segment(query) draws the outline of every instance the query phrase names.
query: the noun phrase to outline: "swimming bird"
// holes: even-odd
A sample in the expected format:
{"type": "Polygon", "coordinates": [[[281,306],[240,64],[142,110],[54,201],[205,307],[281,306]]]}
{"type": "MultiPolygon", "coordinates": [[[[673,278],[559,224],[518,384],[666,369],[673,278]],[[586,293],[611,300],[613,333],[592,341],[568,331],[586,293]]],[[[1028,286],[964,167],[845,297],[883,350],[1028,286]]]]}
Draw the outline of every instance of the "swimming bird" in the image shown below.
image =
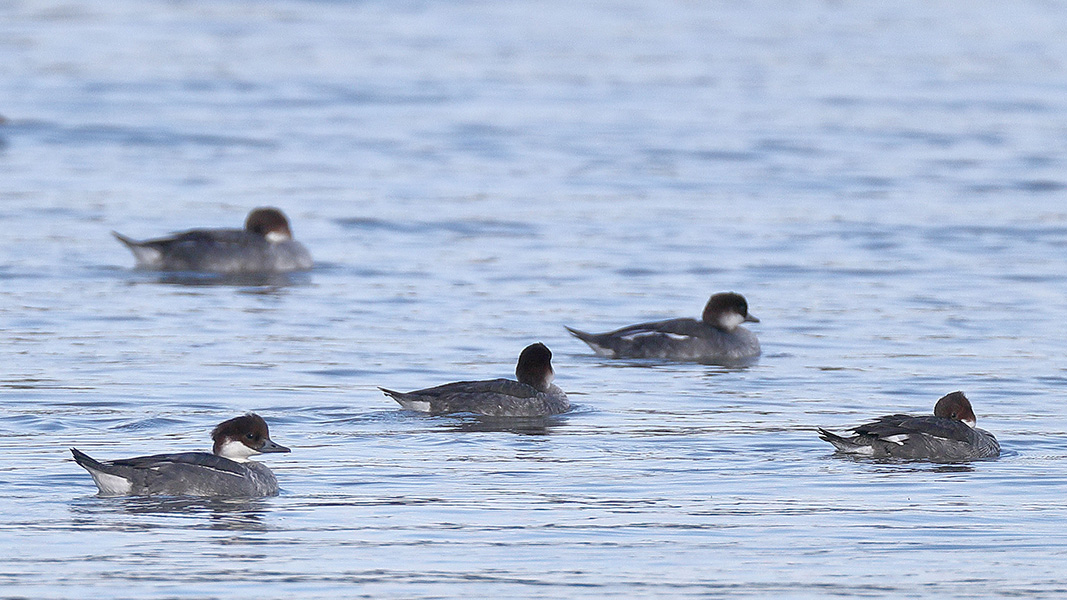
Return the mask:
{"type": "Polygon", "coordinates": [[[551,383],[554,375],[551,363],[552,353],[543,343],[535,343],[525,348],[520,354],[516,369],[517,381],[502,379],[457,382],[405,393],[379,388],[407,409],[431,414],[466,413],[497,417],[540,417],[566,412],[569,408],[569,402],[565,393],[557,386],[551,383]]]}
{"type": "Polygon", "coordinates": [[[238,274],[279,273],[308,270],[313,267],[313,260],[305,247],[293,239],[288,220],[278,208],[255,208],[248,214],[244,229],[195,229],[156,239],[137,241],[113,231],[114,236],[129,248],[137,261],[137,267],[148,270],[202,272],[234,275],[238,274]]]}
{"type": "Polygon", "coordinates": [[[179,495],[248,497],[277,495],[278,485],[275,476],[265,465],[249,460],[251,456],[263,453],[287,453],[291,450],[270,440],[267,424],[260,416],[250,413],[223,422],[212,430],[213,453],[195,452],[156,455],[108,461],[98,461],[74,448],[70,448],[75,461],[89,472],[102,495],[179,495]]]}
{"type": "Polygon", "coordinates": [[[953,462],[995,457],[1000,454],[1000,445],[992,434],[976,427],[976,418],[970,402],[961,391],[955,391],[939,399],[935,406],[933,415],[918,416],[901,414],[888,415],[851,429],[857,436],[843,437],[822,428],[818,429],[820,438],[834,445],[840,452],[878,458],[886,457],[939,462],[953,462]]]}
{"type": "Polygon", "coordinates": [[[731,362],[758,357],[761,351],[759,342],[755,334],[740,325],[744,322],[758,323],[759,319],[749,314],[747,302],[742,295],[730,292],[712,294],[705,307],[701,320],[679,318],[633,325],[605,333],[593,334],[566,327],[570,333],[590,346],[598,355],[610,358],[645,358],[708,362],[731,362]]]}

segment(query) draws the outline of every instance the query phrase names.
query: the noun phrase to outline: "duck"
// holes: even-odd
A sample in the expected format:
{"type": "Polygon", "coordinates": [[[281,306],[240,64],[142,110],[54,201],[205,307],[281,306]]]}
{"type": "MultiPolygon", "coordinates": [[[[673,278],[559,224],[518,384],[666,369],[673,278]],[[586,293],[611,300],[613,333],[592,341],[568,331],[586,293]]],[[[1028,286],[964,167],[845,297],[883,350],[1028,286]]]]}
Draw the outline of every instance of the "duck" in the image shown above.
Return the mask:
{"type": "Polygon", "coordinates": [[[281,210],[271,207],[259,207],[248,213],[243,229],[194,229],[155,239],[138,241],[116,232],[111,233],[133,253],[137,268],[146,270],[211,273],[229,275],[284,273],[309,270],[315,265],[310,254],[304,246],[293,238],[288,219],[281,210]]]}
{"type": "Polygon", "coordinates": [[[97,460],[75,448],[70,448],[75,462],[89,472],[102,496],[140,495],[254,497],[278,495],[278,482],[271,470],[263,464],[250,460],[252,456],[268,453],[287,453],[291,450],[274,442],[270,437],[267,424],[263,418],[253,412],[221,422],[212,430],[213,452],[190,452],[154,455],[106,461],[97,460]]]}
{"type": "Polygon", "coordinates": [[[841,453],[878,458],[890,458],[939,462],[956,462],[997,457],[1000,453],[1000,445],[992,433],[976,427],[976,417],[969,400],[960,390],[941,397],[934,406],[933,415],[918,415],[896,414],[884,416],[851,429],[856,435],[849,437],[836,434],[823,428],[817,428],[820,438],[830,443],[841,453]]]}
{"type": "Polygon", "coordinates": [[[434,415],[464,413],[493,417],[543,417],[566,412],[570,407],[567,395],[553,383],[554,373],[551,363],[552,353],[543,343],[538,342],[525,347],[520,354],[515,371],[517,381],[503,378],[488,380],[455,382],[410,392],[400,392],[384,388],[379,388],[383,393],[397,401],[405,409],[434,415]]]}
{"type": "Polygon", "coordinates": [[[733,292],[721,292],[711,296],[705,306],[701,320],[680,318],[636,324],[605,333],[593,334],[569,327],[565,327],[573,336],[586,343],[597,355],[609,358],[631,358],[705,362],[711,363],[744,361],[760,356],[761,350],[757,335],[740,325],[745,322],[760,323],[759,319],[749,313],[747,300],[740,294],[733,292]]]}

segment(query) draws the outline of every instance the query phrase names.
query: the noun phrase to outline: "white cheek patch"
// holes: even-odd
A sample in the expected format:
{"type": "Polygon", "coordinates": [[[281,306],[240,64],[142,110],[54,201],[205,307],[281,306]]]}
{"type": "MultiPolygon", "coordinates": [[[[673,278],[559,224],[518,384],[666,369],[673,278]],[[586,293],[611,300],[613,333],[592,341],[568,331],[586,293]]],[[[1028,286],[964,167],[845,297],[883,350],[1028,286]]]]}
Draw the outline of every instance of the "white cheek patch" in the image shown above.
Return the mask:
{"type": "Polygon", "coordinates": [[[270,231],[264,236],[268,242],[275,243],[281,242],[289,239],[291,237],[282,232],[276,231],[270,231]]]}
{"type": "Polygon", "coordinates": [[[721,315],[718,321],[721,328],[728,331],[732,330],[744,322],[744,316],[732,311],[729,311],[721,315]]]}
{"type": "Polygon", "coordinates": [[[259,452],[247,446],[241,442],[232,439],[226,441],[220,448],[218,455],[236,462],[243,462],[247,461],[249,457],[259,454],[259,452]]]}
{"type": "Polygon", "coordinates": [[[99,489],[100,493],[106,495],[125,495],[129,494],[132,488],[132,483],[125,478],[97,471],[90,471],[91,476],[99,489]]]}

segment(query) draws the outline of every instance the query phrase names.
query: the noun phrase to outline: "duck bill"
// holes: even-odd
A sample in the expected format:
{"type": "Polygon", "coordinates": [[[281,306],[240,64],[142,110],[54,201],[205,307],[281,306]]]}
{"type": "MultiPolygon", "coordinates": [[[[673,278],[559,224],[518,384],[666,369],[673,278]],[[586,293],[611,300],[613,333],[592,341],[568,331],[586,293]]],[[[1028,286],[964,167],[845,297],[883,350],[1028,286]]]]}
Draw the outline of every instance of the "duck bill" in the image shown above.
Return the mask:
{"type": "Polygon", "coordinates": [[[744,321],[747,322],[759,323],[760,321],[758,318],[750,314],[745,316],[744,321]]]}
{"type": "Polygon", "coordinates": [[[260,453],[289,453],[291,450],[287,447],[282,446],[274,442],[268,438],[265,442],[263,446],[259,450],[260,453]]]}

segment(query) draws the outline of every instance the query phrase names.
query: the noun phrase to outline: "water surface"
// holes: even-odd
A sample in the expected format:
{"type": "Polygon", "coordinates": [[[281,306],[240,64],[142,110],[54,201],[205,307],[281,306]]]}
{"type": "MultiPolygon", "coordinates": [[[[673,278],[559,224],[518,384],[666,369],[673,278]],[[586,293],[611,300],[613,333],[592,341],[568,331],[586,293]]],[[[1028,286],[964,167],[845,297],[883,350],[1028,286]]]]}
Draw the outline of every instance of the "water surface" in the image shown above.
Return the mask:
{"type": "Polygon", "coordinates": [[[112,0],[85,5],[33,1],[0,3],[0,217],[6,225],[0,250],[0,406],[0,595],[7,597],[221,598],[488,597],[1060,597],[1066,592],[1067,526],[1063,395],[1067,390],[1067,183],[1065,167],[1067,19],[1058,5],[1035,2],[840,4],[641,2],[134,2],[112,0]],[[249,409],[261,413],[292,454],[265,457],[284,487],[280,497],[251,501],[97,497],[91,479],[68,458],[71,445],[102,459],[208,447],[211,426],[249,409]],[[264,281],[221,281],[138,272],[111,230],[142,238],[196,226],[236,226],[256,205],[279,205],[320,264],[310,275],[264,281]],[[648,319],[698,315],[709,294],[729,289],[747,296],[765,354],[748,368],[601,359],[566,334],[563,324],[600,331],[648,319]],[[842,428],[888,412],[929,412],[938,396],[961,388],[1006,452],[999,460],[957,465],[873,462],[836,457],[813,428],[842,428]],[[375,386],[410,389],[456,380],[509,376],[523,346],[546,342],[575,410],[547,421],[514,424],[404,413],[375,386]]]}

